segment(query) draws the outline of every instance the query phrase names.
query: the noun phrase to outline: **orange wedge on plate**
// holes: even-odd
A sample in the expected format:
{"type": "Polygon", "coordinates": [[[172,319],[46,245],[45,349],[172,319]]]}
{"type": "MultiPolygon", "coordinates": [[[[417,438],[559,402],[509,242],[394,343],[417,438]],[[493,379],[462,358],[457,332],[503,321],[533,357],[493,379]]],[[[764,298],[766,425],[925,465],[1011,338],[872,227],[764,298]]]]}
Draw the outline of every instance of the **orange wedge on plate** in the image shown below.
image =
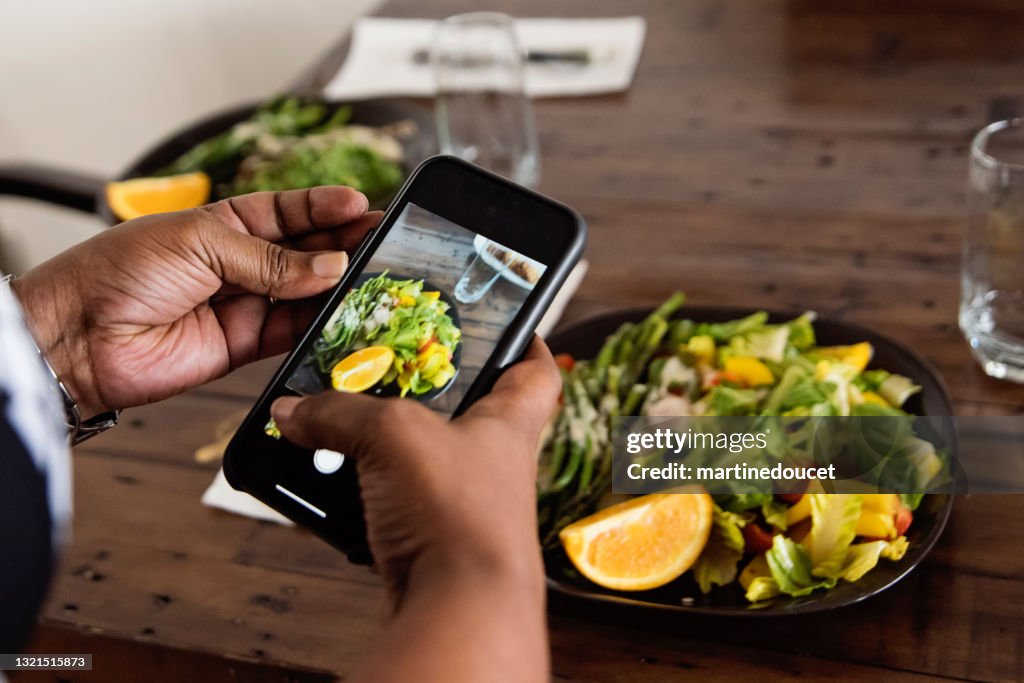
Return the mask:
{"type": "Polygon", "coordinates": [[[707,493],[646,495],[608,508],[565,527],[560,533],[560,538],[567,554],[577,569],[592,582],[607,588],[626,591],[648,590],[667,584],[680,576],[694,564],[707,543],[712,524],[712,499],[707,493]]]}
{"type": "Polygon", "coordinates": [[[352,353],[340,361],[332,368],[331,375],[332,386],[338,391],[348,393],[361,393],[379,382],[391,367],[395,357],[394,351],[390,347],[380,346],[370,346],[352,353]]]}
{"type": "Polygon", "coordinates": [[[129,220],[150,214],[182,210],[201,206],[209,200],[211,185],[210,179],[205,173],[198,172],[165,177],[141,178],[108,183],[106,189],[107,201],[114,213],[122,220],[129,220]]]}

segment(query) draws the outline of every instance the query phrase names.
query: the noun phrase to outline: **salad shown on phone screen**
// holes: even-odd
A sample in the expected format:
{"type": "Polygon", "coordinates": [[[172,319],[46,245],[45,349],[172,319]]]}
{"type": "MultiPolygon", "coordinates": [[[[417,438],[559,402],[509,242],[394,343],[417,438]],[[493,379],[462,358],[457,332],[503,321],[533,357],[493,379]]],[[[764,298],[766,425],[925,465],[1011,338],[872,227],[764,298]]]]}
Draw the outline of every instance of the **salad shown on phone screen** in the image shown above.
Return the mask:
{"type": "Polygon", "coordinates": [[[440,290],[427,290],[423,279],[393,279],[386,271],[369,279],[348,294],[326,324],[307,361],[338,391],[354,393],[396,385],[401,396],[422,394],[444,388],[455,376],[454,354],[461,340],[461,332],[449,313],[450,305],[442,299],[440,290]]]}
{"type": "MultiPolygon", "coordinates": [[[[480,235],[411,204],[401,215],[394,229],[326,320],[309,349],[286,382],[287,389],[302,395],[331,391],[417,399],[439,412],[451,412],[462,398],[504,326],[514,318],[544,270],[544,266],[499,243],[483,239],[480,235]],[[479,253],[489,245],[502,249],[508,258],[530,263],[536,274],[533,283],[509,280],[511,271],[505,261],[483,259],[479,253]]],[[[280,435],[272,419],[264,423],[264,433],[277,439],[280,435]]]]}

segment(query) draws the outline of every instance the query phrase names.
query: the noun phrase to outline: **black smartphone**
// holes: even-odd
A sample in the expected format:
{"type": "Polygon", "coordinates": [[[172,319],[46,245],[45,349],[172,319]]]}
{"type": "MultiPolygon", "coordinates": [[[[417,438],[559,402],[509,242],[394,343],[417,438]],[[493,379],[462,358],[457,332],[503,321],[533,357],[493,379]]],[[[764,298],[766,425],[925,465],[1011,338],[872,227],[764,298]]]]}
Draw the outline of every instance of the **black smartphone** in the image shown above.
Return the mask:
{"type": "Polygon", "coordinates": [[[581,216],[566,206],[456,158],[436,155],[422,163],[411,175],[377,227],[351,257],[348,270],[297,347],[284,362],[228,446],[224,460],[225,475],[233,487],[247,492],[344,551],[353,562],[370,562],[354,462],[333,451],[304,449],[281,437],[269,415],[270,404],[281,395],[304,395],[332,390],[414,399],[445,415],[456,416],[489,390],[503,369],[522,356],[540,319],[584,250],[586,228],[581,216]]]}

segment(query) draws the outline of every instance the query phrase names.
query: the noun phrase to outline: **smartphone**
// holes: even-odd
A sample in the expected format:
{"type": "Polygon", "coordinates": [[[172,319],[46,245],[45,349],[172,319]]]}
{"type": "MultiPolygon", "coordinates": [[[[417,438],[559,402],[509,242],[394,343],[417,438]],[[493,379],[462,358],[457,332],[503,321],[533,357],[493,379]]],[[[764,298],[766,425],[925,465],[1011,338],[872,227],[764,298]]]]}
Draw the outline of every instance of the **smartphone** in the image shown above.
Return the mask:
{"type": "Polygon", "coordinates": [[[232,487],[249,493],[345,552],[353,562],[370,562],[354,461],[335,451],[303,449],[281,437],[269,415],[270,404],[279,396],[312,394],[332,390],[414,399],[445,416],[457,416],[491,388],[503,369],[521,357],[546,309],[584,250],[586,226],[579,214],[566,206],[454,157],[437,155],[423,162],[411,175],[381,221],[351,257],[349,268],[294,351],[287,357],[225,451],[224,472],[232,487]]]}

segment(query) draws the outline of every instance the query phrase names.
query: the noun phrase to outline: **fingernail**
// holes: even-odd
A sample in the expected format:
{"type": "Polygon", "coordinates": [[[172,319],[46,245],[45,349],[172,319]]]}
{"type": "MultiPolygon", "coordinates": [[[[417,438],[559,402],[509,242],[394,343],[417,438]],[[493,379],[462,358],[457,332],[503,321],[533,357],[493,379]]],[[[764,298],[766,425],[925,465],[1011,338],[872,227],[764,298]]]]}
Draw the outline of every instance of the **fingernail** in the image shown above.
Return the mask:
{"type": "Polygon", "coordinates": [[[290,418],[301,399],[297,397],[281,397],[272,404],[270,411],[274,420],[279,423],[286,421],[290,418]]]}
{"type": "Polygon", "coordinates": [[[347,253],[339,251],[340,252],[328,252],[315,255],[312,259],[311,264],[312,270],[317,276],[328,279],[339,279],[344,273],[348,263],[347,253]]]}

